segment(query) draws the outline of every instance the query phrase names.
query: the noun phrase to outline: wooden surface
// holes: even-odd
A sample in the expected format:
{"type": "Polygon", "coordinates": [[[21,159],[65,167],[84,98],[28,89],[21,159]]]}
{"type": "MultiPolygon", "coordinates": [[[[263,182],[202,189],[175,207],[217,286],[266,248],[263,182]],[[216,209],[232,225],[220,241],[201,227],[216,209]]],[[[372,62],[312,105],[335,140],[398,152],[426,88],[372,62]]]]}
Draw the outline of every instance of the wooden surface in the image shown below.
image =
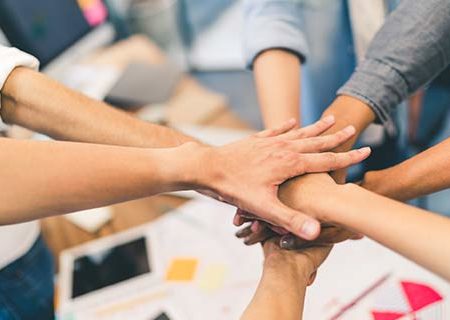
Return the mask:
{"type": "MultiPolygon", "coordinates": [[[[113,217],[111,221],[94,234],[86,232],[68,221],[61,216],[48,218],[41,221],[42,233],[54,256],[57,264],[60,252],[65,249],[102,237],[106,236],[152,221],[168,211],[177,207],[186,202],[186,199],[167,196],[156,196],[124,203],[112,207],[113,217]]],[[[236,129],[248,129],[248,125],[239,119],[225,105],[225,98],[202,87],[194,80],[186,76],[170,103],[170,123],[179,124],[188,123],[236,129]],[[195,105],[196,112],[192,112],[195,105]]],[[[110,49],[96,55],[91,61],[98,63],[112,64],[123,67],[131,57],[151,63],[163,63],[165,59],[158,49],[143,37],[134,37],[128,41],[120,43],[110,49]]]]}

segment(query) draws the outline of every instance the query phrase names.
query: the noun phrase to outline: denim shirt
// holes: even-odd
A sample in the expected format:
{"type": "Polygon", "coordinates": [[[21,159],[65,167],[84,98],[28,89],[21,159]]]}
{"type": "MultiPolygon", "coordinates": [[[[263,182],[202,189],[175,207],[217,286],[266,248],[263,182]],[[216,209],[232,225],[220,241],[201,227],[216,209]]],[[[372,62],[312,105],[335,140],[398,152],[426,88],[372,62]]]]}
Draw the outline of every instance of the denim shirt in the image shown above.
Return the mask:
{"type": "MultiPolygon", "coordinates": [[[[377,116],[378,120],[384,124],[388,132],[393,133],[395,128],[391,115],[396,106],[409,95],[438,75],[450,62],[450,0],[429,0],[425,1],[403,0],[398,7],[387,19],[384,25],[375,37],[368,49],[365,57],[345,85],[338,90],[338,94],[344,94],[356,97],[369,105],[377,116]]],[[[314,59],[314,55],[310,55],[305,33],[303,32],[304,22],[301,18],[305,6],[315,7],[330,5],[341,1],[314,0],[245,0],[244,9],[246,17],[246,41],[245,45],[247,64],[250,68],[256,56],[263,51],[272,48],[283,48],[295,53],[303,60],[314,59]]],[[[325,19],[316,23],[327,23],[325,19]]],[[[327,41],[327,39],[320,39],[317,41],[327,41]]],[[[336,72],[332,68],[329,73],[336,72]]]]}
{"type": "Polygon", "coordinates": [[[429,0],[425,1],[403,0],[395,11],[389,16],[384,25],[374,38],[366,53],[365,58],[358,66],[348,82],[337,93],[354,96],[371,106],[377,116],[387,127],[388,131],[392,130],[392,123],[390,115],[395,107],[412,93],[438,76],[450,63],[450,0],[429,0]]]}

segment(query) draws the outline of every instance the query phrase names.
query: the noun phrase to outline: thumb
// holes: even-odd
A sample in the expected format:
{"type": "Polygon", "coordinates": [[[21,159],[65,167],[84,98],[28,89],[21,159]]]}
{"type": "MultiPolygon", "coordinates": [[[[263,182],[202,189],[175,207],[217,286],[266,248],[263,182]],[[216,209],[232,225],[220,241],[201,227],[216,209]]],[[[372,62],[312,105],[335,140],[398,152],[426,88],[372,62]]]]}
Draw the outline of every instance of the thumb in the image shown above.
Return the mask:
{"type": "Polygon", "coordinates": [[[295,210],[283,204],[277,197],[275,207],[271,215],[273,216],[276,211],[276,215],[274,218],[276,224],[284,228],[297,236],[306,240],[313,240],[317,238],[320,233],[320,223],[315,219],[301,212],[295,210]]]}

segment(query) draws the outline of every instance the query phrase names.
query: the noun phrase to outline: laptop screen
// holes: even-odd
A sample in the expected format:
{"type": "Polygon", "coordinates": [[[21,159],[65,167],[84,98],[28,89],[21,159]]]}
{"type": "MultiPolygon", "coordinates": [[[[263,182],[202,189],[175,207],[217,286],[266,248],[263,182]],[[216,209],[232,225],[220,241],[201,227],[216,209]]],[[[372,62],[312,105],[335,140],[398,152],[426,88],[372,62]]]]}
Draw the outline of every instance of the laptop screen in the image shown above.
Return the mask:
{"type": "Polygon", "coordinates": [[[102,0],[0,0],[0,27],[11,45],[31,54],[38,58],[43,66],[47,64],[53,59],[70,47],[94,28],[104,23],[108,17],[108,11],[105,4],[102,0]]]}

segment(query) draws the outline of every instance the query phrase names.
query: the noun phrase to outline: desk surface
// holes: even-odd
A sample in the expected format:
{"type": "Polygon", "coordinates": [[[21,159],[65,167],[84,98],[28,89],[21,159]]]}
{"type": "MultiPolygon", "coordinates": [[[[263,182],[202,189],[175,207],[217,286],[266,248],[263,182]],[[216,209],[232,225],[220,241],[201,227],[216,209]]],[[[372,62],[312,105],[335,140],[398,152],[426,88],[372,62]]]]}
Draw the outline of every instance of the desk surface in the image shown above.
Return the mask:
{"type": "MultiPolygon", "coordinates": [[[[54,256],[57,265],[60,252],[68,248],[99,238],[113,234],[154,220],[166,212],[179,206],[187,201],[180,198],[168,196],[156,196],[123,203],[112,206],[113,219],[94,234],[84,231],[60,216],[43,219],[41,222],[42,229],[42,233],[54,256]]],[[[238,129],[248,129],[248,125],[242,121],[226,107],[222,107],[209,114],[207,121],[204,118],[197,122],[211,126],[238,129]]],[[[131,50],[139,50],[142,46],[150,50],[154,48],[148,46],[148,41],[141,39],[134,39],[129,46],[119,44],[124,51],[131,50]]],[[[210,101],[205,106],[206,109],[211,107],[211,97],[215,93],[207,93],[204,98],[210,101]]],[[[122,58],[118,58],[117,61],[122,64],[123,62],[122,58]]],[[[112,53],[117,54],[117,48],[114,48],[112,53]]],[[[189,96],[191,92],[186,92],[182,95],[189,96]]],[[[185,123],[193,123],[191,119],[185,123]]],[[[201,89],[200,92],[207,91],[206,89],[201,89]]],[[[200,91],[195,87],[196,93],[200,91]]],[[[196,99],[202,99],[201,95],[196,99]]]]}

